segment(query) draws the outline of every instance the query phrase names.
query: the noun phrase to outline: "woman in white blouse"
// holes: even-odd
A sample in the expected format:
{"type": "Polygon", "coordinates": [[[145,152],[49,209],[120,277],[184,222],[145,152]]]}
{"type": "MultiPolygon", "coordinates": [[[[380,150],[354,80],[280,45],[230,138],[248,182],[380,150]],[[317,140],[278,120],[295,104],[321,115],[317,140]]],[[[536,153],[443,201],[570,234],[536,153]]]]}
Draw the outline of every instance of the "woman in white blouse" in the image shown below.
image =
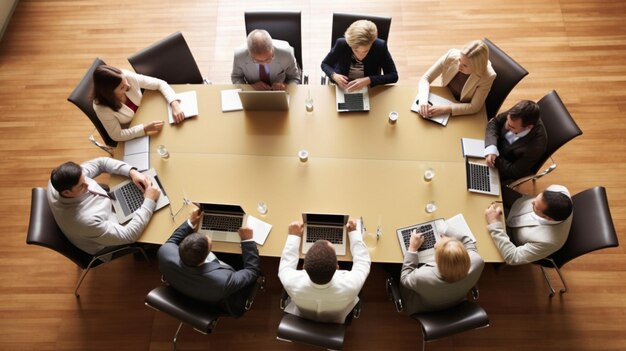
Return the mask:
{"type": "Polygon", "coordinates": [[[175,123],[181,123],[185,117],[175,93],[169,85],[163,80],[138,74],[106,65],[101,65],[94,70],[93,79],[94,83],[93,96],[93,107],[99,119],[112,139],[118,141],[127,141],[147,134],[159,132],[163,127],[163,121],[159,120],[144,124],[128,127],[137,109],[141,103],[142,97],[141,89],[159,90],[172,108],[172,113],[175,123]]]}

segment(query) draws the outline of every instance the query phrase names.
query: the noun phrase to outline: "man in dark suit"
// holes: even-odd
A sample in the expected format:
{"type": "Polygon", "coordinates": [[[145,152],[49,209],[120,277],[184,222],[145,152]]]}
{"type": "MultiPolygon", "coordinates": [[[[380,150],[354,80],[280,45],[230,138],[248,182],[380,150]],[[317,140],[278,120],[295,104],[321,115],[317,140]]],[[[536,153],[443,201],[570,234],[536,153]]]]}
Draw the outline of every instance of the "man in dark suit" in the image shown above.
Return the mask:
{"type": "Polygon", "coordinates": [[[260,274],[260,260],[256,244],[253,240],[253,233],[251,228],[242,228],[238,230],[241,241],[243,268],[237,271],[231,266],[221,261],[211,252],[212,242],[208,236],[194,232],[201,222],[203,213],[198,208],[190,216],[172,235],[158,251],[159,268],[167,282],[177,290],[188,296],[204,301],[217,304],[221,310],[235,317],[241,316],[245,311],[245,303],[250,291],[260,274]]]}
{"type": "Polygon", "coordinates": [[[485,156],[487,164],[493,168],[497,168],[501,179],[505,182],[515,180],[533,173],[532,167],[537,163],[546,150],[547,142],[547,137],[545,129],[541,120],[539,106],[534,102],[527,100],[522,100],[516,104],[509,110],[498,115],[489,122],[486,128],[485,139],[485,156]]]}

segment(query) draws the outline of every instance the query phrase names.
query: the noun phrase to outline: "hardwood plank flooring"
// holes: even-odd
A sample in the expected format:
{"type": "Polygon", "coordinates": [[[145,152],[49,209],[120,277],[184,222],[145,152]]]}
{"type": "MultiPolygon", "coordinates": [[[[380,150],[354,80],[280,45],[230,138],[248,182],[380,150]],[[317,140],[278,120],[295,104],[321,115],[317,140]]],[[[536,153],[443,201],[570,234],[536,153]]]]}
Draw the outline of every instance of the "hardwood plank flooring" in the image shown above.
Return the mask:
{"type": "MultiPolygon", "coordinates": [[[[51,168],[67,160],[81,161],[105,155],[86,141],[94,126],[66,99],[96,55],[114,66],[129,68],[126,57],[179,29],[183,32],[204,75],[215,83],[229,83],[233,49],[244,42],[243,12],[247,9],[298,9],[302,11],[304,69],[314,85],[320,81],[320,63],[330,47],[331,12],[355,12],[393,16],[389,45],[401,76],[398,84],[417,86],[418,77],[449,47],[461,47],[469,40],[488,37],[531,72],[508,97],[504,109],[521,99],[538,99],[555,88],[584,133],[555,154],[559,169],[537,183],[532,192],[554,182],[567,185],[573,193],[598,185],[606,186],[613,217],[621,241],[626,240],[626,127],[624,116],[626,105],[626,3],[620,0],[523,0],[441,1],[427,0],[371,1],[252,1],[194,0],[134,2],[82,0],[72,1],[20,0],[0,44],[0,214],[4,236],[0,257],[0,350],[168,350],[178,322],[143,306],[144,295],[159,283],[158,265],[128,257],[90,272],[83,284],[79,301],[73,297],[73,286],[80,273],[68,260],[44,248],[25,246],[32,187],[46,186],[51,168]]],[[[626,350],[626,257],[623,246],[586,255],[563,267],[571,292],[550,300],[539,268],[531,266],[510,267],[497,271],[487,266],[480,281],[481,295],[479,303],[488,311],[492,326],[427,345],[429,350],[626,350]]],[[[282,313],[278,307],[280,285],[276,276],[278,259],[268,258],[262,261],[268,280],[267,291],[260,294],[252,310],[242,319],[221,319],[214,335],[204,336],[185,326],[181,333],[179,349],[305,350],[305,346],[275,341],[275,332],[282,313]]],[[[346,350],[418,350],[421,338],[417,323],[394,310],[384,292],[384,272],[374,266],[364,289],[364,311],[347,331],[346,350]]]]}

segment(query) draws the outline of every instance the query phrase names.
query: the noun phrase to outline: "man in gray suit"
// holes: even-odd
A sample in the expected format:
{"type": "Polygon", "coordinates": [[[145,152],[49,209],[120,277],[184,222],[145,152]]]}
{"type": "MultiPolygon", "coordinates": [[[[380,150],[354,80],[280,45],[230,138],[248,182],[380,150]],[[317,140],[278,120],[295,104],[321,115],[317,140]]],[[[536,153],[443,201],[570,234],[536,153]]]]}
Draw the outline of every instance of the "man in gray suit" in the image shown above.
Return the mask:
{"type": "Polygon", "coordinates": [[[484,267],[484,261],[478,254],[475,244],[470,237],[451,228],[445,234],[435,245],[435,262],[420,262],[417,251],[425,240],[414,231],[411,235],[408,249],[405,255],[400,278],[400,290],[407,314],[411,315],[415,313],[442,310],[453,306],[464,300],[469,290],[476,285],[484,267]]]}
{"type": "Polygon", "coordinates": [[[522,100],[516,104],[509,110],[498,115],[490,120],[486,128],[485,139],[485,156],[487,164],[493,168],[497,168],[501,179],[505,181],[512,181],[523,177],[532,174],[531,168],[537,163],[546,150],[547,142],[547,137],[545,129],[541,120],[539,107],[534,101],[522,100]]]}
{"type": "Polygon", "coordinates": [[[247,45],[240,47],[235,50],[231,78],[233,84],[249,84],[256,90],[284,90],[287,84],[291,83],[300,84],[300,72],[298,68],[294,54],[294,50],[287,42],[280,40],[273,40],[267,31],[263,30],[254,30],[247,36],[247,45]]]}
{"type": "Polygon", "coordinates": [[[513,204],[506,220],[506,232],[501,217],[502,209],[493,204],[486,210],[486,220],[488,224],[487,228],[506,263],[510,265],[518,265],[533,262],[547,257],[562,247],[567,239],[571,226],[573,206],[568,189],[560,185],[551,185],[535,197],[523,196],[516,200],[513,204]]]}
{"type": "Polygon", "coordinates": [[[212,242],[208,236],[194,232],[201,222],[203,213],[198,209],[191,214],[189,219],[181,225],[158,251],[159,269],[169,284],[182,293],[199,300],[217,304],[225,312],[236,317],[241,316],[245,311],[245,302],[255,282],[260,274],[260,260],[256,244],[253,240],[252,230],[248,228],[239,228],[239,234],[241,241],[243,268],[237,271],[231,266],[221,261],[211,252],[212,242]]]}

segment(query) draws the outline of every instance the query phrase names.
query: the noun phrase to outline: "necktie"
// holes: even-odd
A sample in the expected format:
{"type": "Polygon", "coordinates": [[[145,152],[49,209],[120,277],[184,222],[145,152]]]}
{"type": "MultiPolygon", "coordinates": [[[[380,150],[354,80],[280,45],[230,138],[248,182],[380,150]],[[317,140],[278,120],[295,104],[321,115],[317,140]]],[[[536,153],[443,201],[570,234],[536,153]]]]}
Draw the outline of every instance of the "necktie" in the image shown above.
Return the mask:
{"type": "Polygon", "coordinates": [[[266,69],[267,69],[266,65],[264,64],[259,64],[259,74],[260,80],[264,82],[269,85],[271,85],[269,75],[266,69]]]}

